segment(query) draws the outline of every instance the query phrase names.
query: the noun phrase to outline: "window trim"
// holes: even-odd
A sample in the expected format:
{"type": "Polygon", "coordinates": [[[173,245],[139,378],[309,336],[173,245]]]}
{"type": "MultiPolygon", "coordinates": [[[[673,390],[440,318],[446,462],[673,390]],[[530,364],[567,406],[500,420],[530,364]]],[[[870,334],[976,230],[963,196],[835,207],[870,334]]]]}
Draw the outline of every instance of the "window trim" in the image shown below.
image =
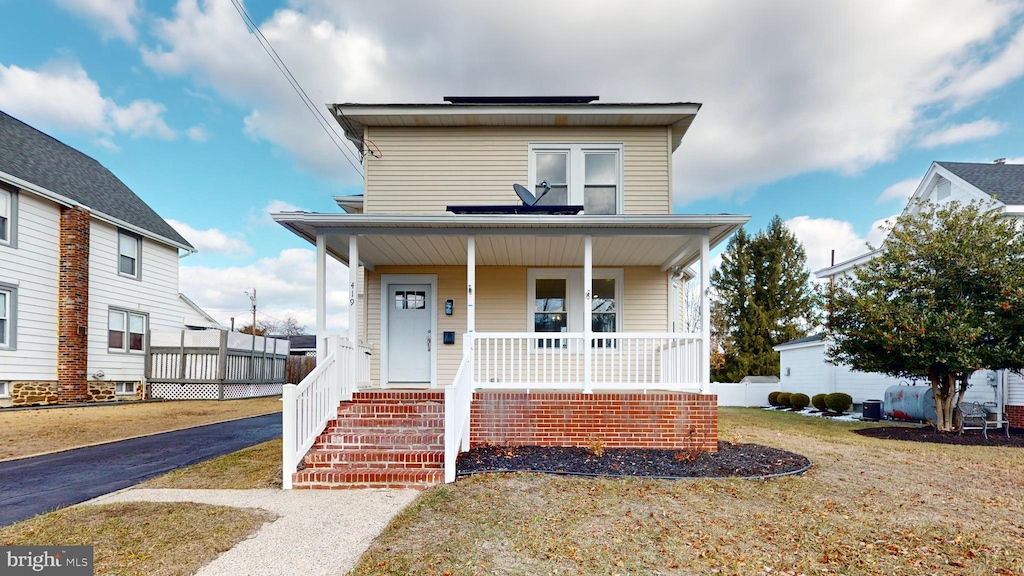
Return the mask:
{"type": "Polygon", "coordinates": [[[8,209],[8,215],[7,238],[0,237],[0,246],[6,246],[16,249],[17,245],[18,229],[19,197],[17,189],[0,182],[0,202],[5,202],[8,209]]]}
{"type": "Polygon", "coordinates": [[[142,236],[126,230],[118,228],[117,233],[116,251],[115,265],[118,276],[129,278],[140,281],[142,280],[142,251],[143,241],[142,236]],[[121,236],[132,238],[136,242],[135,275],[125,273],[121,271],[120,263],[121,255],[121,236]]]}
{"type": "Polygon", "coordinates": [[[528,189],[534,193],[537,182],[536,177],[536,153],[541,152],[567,152],[569,165],[567,178],[568,196],[569,205],[584,205],[583,197],[585,184],[585,153],[589,152],[606,153],[613,152],[617,154],[617,176],[616,215],[624,214],[624,144],[620,142],[530,142],[528,146],[528,189]]]}
{"type": "MultiPolygon", "coordinates": [[[[536,311],[536,279],[566,279],[566,294],[567,333],[584,333],[583,320],[583,268],[527,268],[527,305],[526,332],[534,333],[534,315],[536,311]]],[[[611,279],[615,281],[616,320],[616,333],[623,333],[624,305],[624,268],[592,268],[592,279],[611,279]]],[[[592,334],[602,334],[597,331],[592,334]]]]}
{"type": "Polygon", "coordinates": [[[17,349],[17,322],[18,298],[17,293],[18,289],[17,285],[0,282],[0,291],[8,295],[8,316],[5,330],[6,334],[6,342],[0,343],[0,351],[9,351],[17,349]]]}
{"type": "Polygon", "coordinates": [[[111,306],[108,309],[106,329],[106,347],[108,353],[132,355],[145,355],[146,351],[146,336],[149,324],[149,313],[111,306]],[[124,328],[124,346],[120,348],[113,348],[109,346],[110,324],[110,315],[115,312],[124,314],[124,323],[122,327],[124,328]],[[141,350],[132,350],[130,347],[130,340],[131,334],[130,330],[131,318],[133,315],[143,317],[143,332],[142,330],[143,341],[141,350]]]}

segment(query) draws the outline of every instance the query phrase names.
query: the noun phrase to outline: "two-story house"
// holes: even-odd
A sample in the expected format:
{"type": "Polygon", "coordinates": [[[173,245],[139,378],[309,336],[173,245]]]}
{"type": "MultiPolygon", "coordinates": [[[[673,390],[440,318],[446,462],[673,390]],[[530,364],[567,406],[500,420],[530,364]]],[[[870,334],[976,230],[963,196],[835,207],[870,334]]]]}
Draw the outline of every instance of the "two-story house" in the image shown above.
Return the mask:
{"type": "MultiPolygon", "coordinates": [[[[136,399],[143,393],[146,339],[148,329],[183,329],[185,320],[201,314],[178,294],[178,253],[196,251],[192,246],[110,171],[90,157],[0,111],[0,406],[136,399]]],[[[201,326],[209,318],[192,321],[201,326]]]]}
{"type": "MultiPolygon", "coordinates": [[[[811,395],[838,391],[850,394],[856,404],[871,399],[886,399],[888,391],[897,396],[923,398],[922,409],[913,413],[913,417],[921,420],[932,414],[930,388],[925,377],[920,384],[930,392],[893,389],[894,387],[908,384],[907,380],[874,373],[857,372],[845,365],[833,365],[826,361],[827,341],[823,333],[781,344],[774,348],[780,353],[781,389],[811,395]]],[[[990,163],[933,162],[928,169],[904,208],[904,214],[916,214],[922,203],[941,204],[952,202],[980,202],[989,203],[1008,218],[1024,219],[1024,164],[990,163]]],[[[971,386],[965,395],[965,401],[987,404],[998,421],[1008,421],[1012,427],[1024,427],[1024,380],[1014,372],[980,370],[970,378],[971,386]]],[[[885,249],[883,245],[817,271],[817,279],[828,281],[854,274],[856,268],[876,258],[885,249]]],[[[884,407],[887,414],[906,409],[891,402],[884,407]]]]}
{"type": "MultiPolygon", "coordinates": [[[[678,281],[681,271],[699,263],[703,295],[708,293],[709,251],[749,220],[747,216],[672,214],[672,157],[700,108],[699,103],[604,104],[591,97],[519,98],[448,98],[441,104],[337,104],[329,107],[347,136],[363,154],[364,194],[336,199],[345,213],[279,213],[274,219],[318,248],[317,335],[326,333],[325,265],[329,255],[351,266],[348,340],[368,346],[366,385],[376,390],[374,398],[396,398],[409,388],[426,390],[409,395],[428,401],[442,398],[434,388],[463,386],[471,390],[456,422],[466,420],[474,442],[582,445],[597,438],[607,446],[650,446],[716,450],[717,403],[709,391],[708,305],[705,296],[701,334],[674,332],[681,326],[678,281]],[[516,183],[525,185],[525,195],[512,189],[516,183]]],[[[319,467],[339,460],[322,441],[306,459],[307,468],[295,481],[311,486],[350,481],[336,469],[327,481],[319,467]]],[[[319,338],[318,355],[322,360],[334,352],[319,338]]]]}

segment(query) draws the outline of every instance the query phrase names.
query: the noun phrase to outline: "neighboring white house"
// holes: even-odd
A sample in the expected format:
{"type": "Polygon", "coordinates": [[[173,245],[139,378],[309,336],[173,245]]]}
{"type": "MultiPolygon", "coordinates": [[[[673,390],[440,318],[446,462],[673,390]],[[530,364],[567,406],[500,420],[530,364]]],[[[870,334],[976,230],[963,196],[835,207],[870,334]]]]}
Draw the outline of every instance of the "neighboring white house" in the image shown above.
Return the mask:
{"type": "Polygon", "coordinates": [[[196,249],[115,176],[94,159],[0,111],[0,403],[8,405],[75,402],[138,398],[143,391],[147,331],[151,329],[183,329],[187,325],[208,326],[217,324],[178,292],[178,253],[196,249]]]}
{"type": "MultiPolygon", "coordinates": [[[[1024,219],[1024,165],[997,163],[933,162],[903,211],[914,213],[922,201],[940,204],[951,202],[990,201],[1008,217],[1024,219]]],[[[809,395],[820,393],[843,392],[851,395],[857,404],[870,399],[882,399],[886,388],[895,385],[908,384],[907,380],[893,378],[879,374],[856,372],[845,366],[835,366],[825,362],[826,342],[818,335],[781,344],[773,348],[780,353],[781,385],[784,391],[805,393],[809,395]]],[[[966,401],[1005,403],[1007,417],[1013,427],[1024,427],[1024,382],[1017,374],[980,371],[971,376],[971,387],[965,396],[966,401]]],[[[883,246],[816,272],[817,278],[827,280],[850,274],[858,266],[876,257],[885,248],[883,246]]]]}

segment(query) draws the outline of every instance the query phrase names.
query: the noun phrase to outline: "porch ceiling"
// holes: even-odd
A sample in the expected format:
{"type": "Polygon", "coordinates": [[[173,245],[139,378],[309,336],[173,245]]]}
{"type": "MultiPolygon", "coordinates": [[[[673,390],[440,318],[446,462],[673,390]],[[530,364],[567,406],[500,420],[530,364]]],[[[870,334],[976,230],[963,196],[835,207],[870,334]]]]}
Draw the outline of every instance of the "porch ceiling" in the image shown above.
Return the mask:
{"type": "Polygon", "coordinates": [[[360,262],[370,270],[378,266],[405,265],[467,265],[467,236],[476,237],[476,265],[574,267],[583,265],[584,236],[593,236],[593,266],[598,267],[641,266],[688,266],[700,259],[700,237],[707,231],[712,248],[749,220],[748,216],[726,215],[602,216],[527,216],[523,215],[466,217],[461,215],[405,216],[293,213],[280,213],[271,215],[279,223],[315,245],[317,235],[326,235],[328,252],[342,262],[348,263],[349,236],[358,234],[360,262]]]}

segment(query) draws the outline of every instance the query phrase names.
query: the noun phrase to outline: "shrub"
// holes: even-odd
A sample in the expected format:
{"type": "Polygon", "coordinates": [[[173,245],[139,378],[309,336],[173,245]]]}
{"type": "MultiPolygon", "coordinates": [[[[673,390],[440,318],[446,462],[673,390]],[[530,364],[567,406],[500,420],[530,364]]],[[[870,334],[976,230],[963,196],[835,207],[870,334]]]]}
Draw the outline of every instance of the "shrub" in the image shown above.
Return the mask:
{"type": "Polygon", "coordinates": [[[790,403],[793,408],[801,410],[809,406],[810,402],[810,398],[805,394],[799,393],[795,393],[790,395],[790,403]]]}
{"type": "Polygon", "coordinates": [[[843,413],[849,410],[852,406],[852,397],[848,394],[836,392],[826,395],[825,401],[827,408],[835,412],[843,413]]]}
{"type": "Polygon", "coordinates": [[[815,408],[820,411],[826,411],[827,407],[825,399],[826,399],[826,394],[815,394],[811,399],[811,405],[815,408]]]}
{"type": "Polygon", "coordinates": [[[779,406],[778,399],[780,392],[778,391],[774,391],[769,393],[768,397],[768,401],[769,405],[775,407],[779,406]]]}
{"type": "Polygon", "coordinates": [[[778,403],[779,401],[779,406],[784,407],[791,407],[791,393],[785,392],[780,392],[777,398],[778,403]]]}

